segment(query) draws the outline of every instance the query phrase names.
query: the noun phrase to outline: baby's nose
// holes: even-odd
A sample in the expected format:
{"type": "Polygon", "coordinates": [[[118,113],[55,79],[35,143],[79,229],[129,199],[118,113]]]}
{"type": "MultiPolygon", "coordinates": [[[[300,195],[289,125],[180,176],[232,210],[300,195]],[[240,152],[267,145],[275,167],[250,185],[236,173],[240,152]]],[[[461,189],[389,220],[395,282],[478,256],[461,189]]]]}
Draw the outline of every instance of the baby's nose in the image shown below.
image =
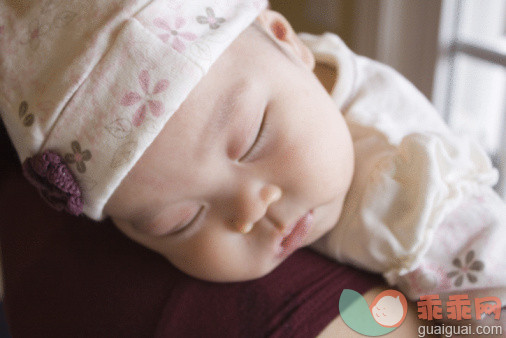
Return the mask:
{"type": "Polygon", "coordinates": [[[282,191],[278,186],[271,184],[265,184],[257,191],[246,192],[244,196],[242,209],[243,209],[243,214],[239,219],[237,226],[240,232],[247,235],[253,228],[254,224],[264,217],[270,205],[279,200],[282,196],[282,191]]]}
{"type": "Polygon", "coordinates": [[[260,197],[264,202],[265,204],[269,205],[277,201],[281,198],[282,194],[281,190],[278,186],[270,184],[263,186],[261,190],[260,191],[260,197]]]}

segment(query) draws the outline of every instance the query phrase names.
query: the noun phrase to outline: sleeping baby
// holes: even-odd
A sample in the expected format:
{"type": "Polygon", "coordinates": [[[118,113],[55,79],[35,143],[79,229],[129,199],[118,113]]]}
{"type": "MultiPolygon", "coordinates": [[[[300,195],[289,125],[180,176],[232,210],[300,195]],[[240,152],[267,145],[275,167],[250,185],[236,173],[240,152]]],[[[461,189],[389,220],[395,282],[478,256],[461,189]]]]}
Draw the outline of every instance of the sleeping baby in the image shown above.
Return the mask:
{"type": "Polygon", "coordinates": [[[119,2],[99,0],[86,2],[47,1],[27,6],[0,5],[0,22],[7,22],[1,36],[0,107],[5,125],[23,163],[24,174],[52,207],[99,220],[109,216],[124,235],[162,255],[182,271],[197,278],[219,282],[252,280],[268,274],[297,249],[309,245],[327,256],[379,273],[411,299],[430,294],[466,293],[473,297],[492,296],[506,302],[504,249],[506,206],[492,189],[498,175],[484,151],[476,143],[454,136],[430,104],[407,80],[390,68],[352,53],[336,35],[296,35],[284,17],[267,9],[264,1],[221,0],[192,2],[131,0],[119,2]]]}

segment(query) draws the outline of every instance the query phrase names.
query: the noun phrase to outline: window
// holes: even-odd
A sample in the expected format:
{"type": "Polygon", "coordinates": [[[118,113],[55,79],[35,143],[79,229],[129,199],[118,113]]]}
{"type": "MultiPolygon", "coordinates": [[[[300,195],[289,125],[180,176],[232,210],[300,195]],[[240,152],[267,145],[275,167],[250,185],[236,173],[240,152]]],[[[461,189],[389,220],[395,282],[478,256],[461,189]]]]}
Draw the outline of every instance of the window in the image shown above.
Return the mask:
{"type": "Polygon", "coordinates": [[[459,134],[469,135],[483,145],[491,156],[494,164],[500,170],[501,178],[496,188],[506,199],[506,1],[499,0],[476,1],[472,0],[444,0],[442,8],[440,30],[439,60],[437,65],[434,84],[433,101],[452,129],[459,134]]]}

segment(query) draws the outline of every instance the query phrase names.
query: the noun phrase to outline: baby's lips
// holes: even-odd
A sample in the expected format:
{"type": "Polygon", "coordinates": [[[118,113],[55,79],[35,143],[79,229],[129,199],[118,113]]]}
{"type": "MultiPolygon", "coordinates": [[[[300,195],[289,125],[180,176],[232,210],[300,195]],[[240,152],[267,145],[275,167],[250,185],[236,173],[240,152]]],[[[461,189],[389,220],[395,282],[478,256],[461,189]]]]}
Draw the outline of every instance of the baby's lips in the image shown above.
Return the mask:
{"type": "Polygon", "coordinates": [[[313,222],[313,211],[311,210],[299,219],[294,225],[290,227],[291,231],[287,235],[283,237],[279,245],[279,257],[285,258],[301,246],[313,222]]]}

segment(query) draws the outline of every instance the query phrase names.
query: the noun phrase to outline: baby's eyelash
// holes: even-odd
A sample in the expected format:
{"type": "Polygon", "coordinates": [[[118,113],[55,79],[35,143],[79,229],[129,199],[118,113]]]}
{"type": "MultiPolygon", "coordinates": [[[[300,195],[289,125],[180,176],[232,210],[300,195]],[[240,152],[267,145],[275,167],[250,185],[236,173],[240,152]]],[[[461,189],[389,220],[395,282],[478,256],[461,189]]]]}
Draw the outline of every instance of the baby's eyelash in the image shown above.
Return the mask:
{"type": "Polygon", "coordinates": [[[201,206],[195,215],[189,222],[184,225],[180,227],[175,231],[170,234],[173,235],[179,234],[183,232],[188,229],[197,222],[203,213],[204,209],[204,206],[201,206]]]}
{"type": "Polygon", "coordinates": [[[248,150],[239,160],[239,162],[250,161],[254,160],[259,151],[263,148],[263,144],[264,144],[267,138],[268,133],[267,132],[269,124],[267,117],[267,111],[264,111],[264,114],[257,134],[252,146],[248,150]]]}

